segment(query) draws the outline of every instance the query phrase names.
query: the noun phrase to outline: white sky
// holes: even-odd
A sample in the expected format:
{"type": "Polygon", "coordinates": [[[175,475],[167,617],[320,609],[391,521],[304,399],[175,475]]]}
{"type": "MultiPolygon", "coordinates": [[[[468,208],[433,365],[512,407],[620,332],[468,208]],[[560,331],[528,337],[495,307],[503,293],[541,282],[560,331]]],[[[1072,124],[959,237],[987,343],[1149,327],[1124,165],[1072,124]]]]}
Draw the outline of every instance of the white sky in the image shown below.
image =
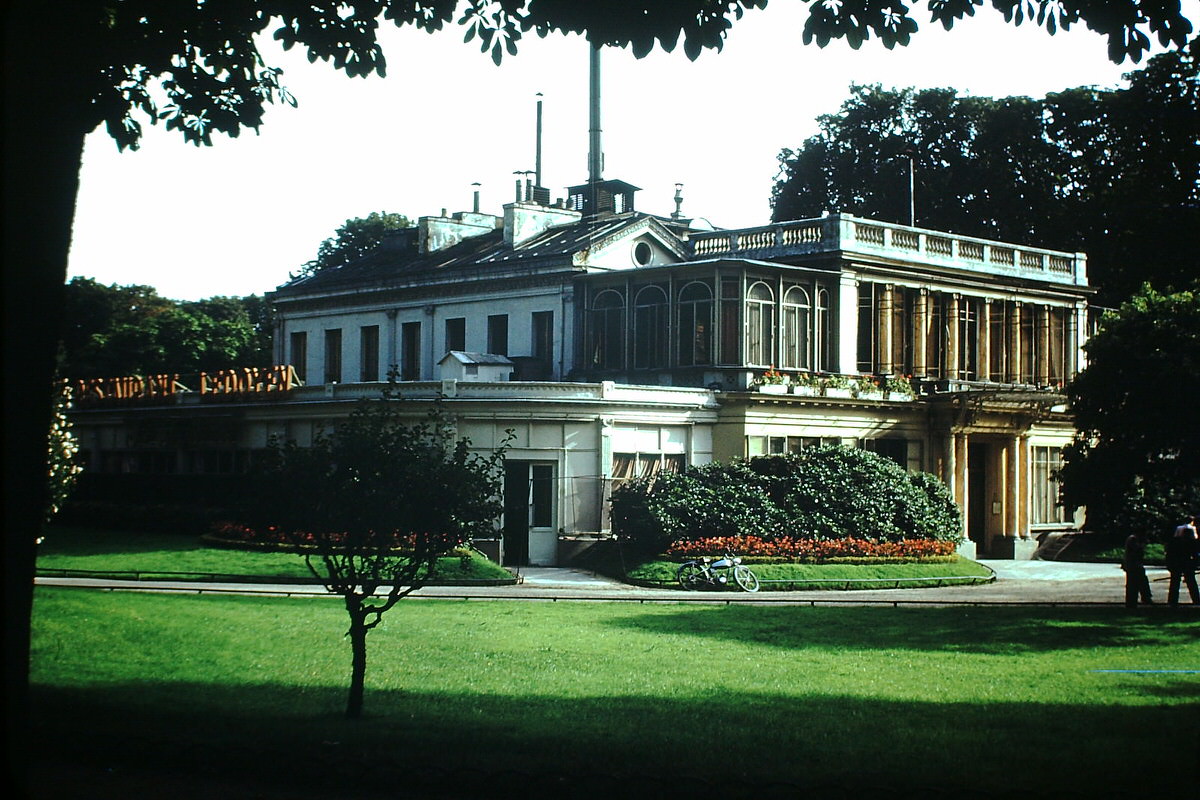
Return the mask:
{"type": "MultiPolygon", "coordinates": [[[[179,134],[148,126],[140,151],[120,153],[102,129],[87,137],[68,276],[88,276],[107,284],[147,284],[174,300],[264,293],[283,283],[347,219],[380,210],[418,216],[471,209],[473,181],[482,183],[482,211],[496,213],[514,197],[514,171],[534,169],[535,93],[544,94],[543,181],[555,199],[587,177],[587,44],[579,37],[526,38],[498,69],[473,41],[464,45],[458,25],[433,35],[385,24],[381,28],[388,78],[355,79],[266,41],[262,52],[268,64],[284,68],[283,82],[299,101],[299,108],[271,107],[258,136],[249,130],[236,140],[217,136],[211,148],[188,146],[179,134]]],[[[684,183],[684,215],[706,218],[721,228],[766,224],[779,150],[798,146],[816,131],[816,116],[837,111],[852,82],[898,87],[952,87],[967,95],[1037,95],[1083,85],[1114,87],[1137,65],[1109,63],[1104,39],[1080,25],[1052,37],[1028,24],[1014,28],[987,7],[949,32],[924,23],[909,47],[889,51],[872,41],[856,52],[838,41],[823,49],[801,44],[805,5],[779,1],[734,23],[724,49],[689,62],[680,48],[637,60],[627,51],[605,50],[602,59],[604,176],[639,185],[638,210],[670,214],[675,182],[684,183]]],[[[1200,0],[1185,1],[1189,19],[1200,23],[1200,0]]]]}

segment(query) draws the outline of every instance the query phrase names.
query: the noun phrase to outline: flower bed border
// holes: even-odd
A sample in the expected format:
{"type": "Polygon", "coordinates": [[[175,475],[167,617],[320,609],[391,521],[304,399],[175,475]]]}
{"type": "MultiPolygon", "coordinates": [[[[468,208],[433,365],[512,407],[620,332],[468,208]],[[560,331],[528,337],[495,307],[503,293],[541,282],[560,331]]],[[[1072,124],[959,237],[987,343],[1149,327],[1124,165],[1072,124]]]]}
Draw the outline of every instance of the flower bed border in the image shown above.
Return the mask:
{"type": "Polygon", "coordinates": [[[850,537],[839,539],[819,539],[796,537],[770,539],[754,536],[739,537],[710,537],[691,540],[679,540],[671,544],[662,555],[667,560],[681,560],[717,554],[734,553],[753,563],[840,563],[849,563],[843,559],[864,559],[885,564],[889,560],[914,561],[951,559],[956,553],[957,541],[922,539],[907,539],[899,541],[880,541],[850,537]]]}

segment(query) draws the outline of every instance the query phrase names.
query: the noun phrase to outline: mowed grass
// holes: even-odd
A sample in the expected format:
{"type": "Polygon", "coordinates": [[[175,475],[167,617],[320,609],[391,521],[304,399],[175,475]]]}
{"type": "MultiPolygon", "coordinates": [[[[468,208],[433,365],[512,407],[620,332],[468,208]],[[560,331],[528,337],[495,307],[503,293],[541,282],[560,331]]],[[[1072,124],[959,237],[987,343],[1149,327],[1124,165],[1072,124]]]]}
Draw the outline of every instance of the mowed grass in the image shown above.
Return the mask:
{"type": "Polygon", "coordinates": [[[1115,791],[1162,792],[1190,785],[1200,733],[1200,675],[1172,670],[1200,670],[1200,627],[1192,614],[1133,614],[1111,609],[939,608],[832,608],[405,600],[369,635],[366,718],[352,723],[341,718],[349,669],[345,614],[336,600],[177,596],[40,588],[36,590],[32,665],[35,773],[61,796],[118,796],[142,777],[163,792],[172,781],[189,787],[232,786],[223,796],[348,798],[414,796],[487,797],[682,796],[710,790],[729,796],[857,796],[859,792],[1111,796],[1115,791]],[[76,778],[88,782],[85,794],[69,794],[76,778]]]}
{"type": "MultiPolygon", "coordinates": [[[[760,580],[762,591],[870,589],[984,583],[994,580],[994,574],[986,566],[957,555],[952,560],[939,562],[883,562],[858,564],[836,563],[746,563],[760,580]]],[[[641,563],[629,571],[628,577],[634,580],[672,587],[678,586],[677,573],[679,562],[654,560],[641,563]]],[[[729,572],[728,581],[733,582],[733,575],[729,572]]]]}
{"type": "MultiPolygon", "coordinates": [[[[277,552],[222,548],[207,543],[197,536],[176,534],[115,531],[62,527],[52,527],[39,547],[37,567],[44,574],[67,574],[98,573],[102,575],[148,579],[159,577],[202,580],[213,577],[307,580],[313,577],[301,555],[293,552],[277,552]]],[[[470,579],[500,580],[512,578],[507,571],[477,554],[467,564],[455,555],[439,561],[439,580],[470,579]]]]}

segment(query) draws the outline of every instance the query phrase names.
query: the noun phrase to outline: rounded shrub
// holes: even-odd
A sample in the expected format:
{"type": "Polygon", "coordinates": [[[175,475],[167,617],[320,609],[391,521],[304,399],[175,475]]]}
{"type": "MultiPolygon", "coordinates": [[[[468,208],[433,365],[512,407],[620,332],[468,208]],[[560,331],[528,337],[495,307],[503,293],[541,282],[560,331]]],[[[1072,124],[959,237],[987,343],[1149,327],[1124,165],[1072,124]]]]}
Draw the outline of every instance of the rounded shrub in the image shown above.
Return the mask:
{"type": "Polygon", "coordinates": [[[768,542],[782,538],[822,541],[854,538],[874,542],[898,542],[921,539],[956,542],[961,540],[961,515],[945,486],[936,477],[923,473],[910,474],[890,460],[864,450],[835,445],[807,449],[801,453],[712,463],[625,484],[613,493],[613,532],[639,549],[660,552],[681,541],[742,539],[749,537],[768,542]]]}

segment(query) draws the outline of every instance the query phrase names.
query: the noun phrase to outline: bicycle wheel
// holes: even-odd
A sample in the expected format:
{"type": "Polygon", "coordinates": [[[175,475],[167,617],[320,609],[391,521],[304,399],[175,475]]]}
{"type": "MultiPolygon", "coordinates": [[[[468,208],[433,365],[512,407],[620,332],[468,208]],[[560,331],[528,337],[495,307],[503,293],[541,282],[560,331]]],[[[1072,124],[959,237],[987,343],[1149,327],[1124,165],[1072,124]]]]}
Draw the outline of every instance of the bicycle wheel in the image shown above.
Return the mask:
{"type": "Polygon", "coordinates": [[[703,571],[700,566],[693,562],[688,562],[680,566],[677,571],[677,578],[681,586],[686,590],[698,590],[704,581],[703,576],[703,571]]]}
{"type": "Polygon", "coordinates": [[[739,565],[734,568],[734,578],[737,583],[744,591],[753,593],[758,591],[760,586],[758,578],[747,566],[739,565]]]}

